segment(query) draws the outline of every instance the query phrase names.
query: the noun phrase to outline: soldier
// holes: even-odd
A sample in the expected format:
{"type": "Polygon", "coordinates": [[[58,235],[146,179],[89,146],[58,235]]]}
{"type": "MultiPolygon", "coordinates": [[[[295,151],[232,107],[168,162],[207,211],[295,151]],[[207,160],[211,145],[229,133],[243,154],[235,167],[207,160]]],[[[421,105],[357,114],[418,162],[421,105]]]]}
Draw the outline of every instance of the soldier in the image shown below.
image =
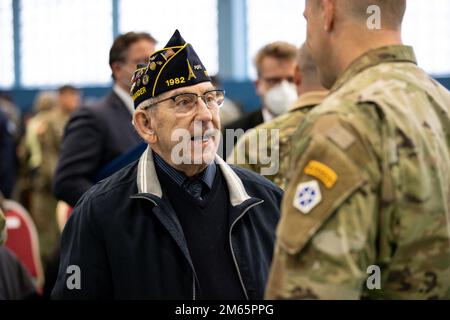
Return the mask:
{"type": "Polygon", "coordinates": [[[288,112],[276,118],[271,121],[258,126],[253,130],[248,131],[238,142],[233,152],[228,158],[228,162],[233,163],[239,166],[253,171],[262,174],[283,189],[285,188],[287,160],[290,150],[292,135],[300,122],[304,119],[305,115],[323,100],[327,94],[327,92],[320,83],[317,72],[316,66],[305,44],[300,47],[298,54],[298,65],[296,69],[296,81],[299,98],[294,104],[290,106],[288,112]],[[269,157],[271,161],[268,163],[269,157]]]}
{"type": "Polygon", "coordinates": [[[58,99],[56,107],[41,116],[36,129],[37,133],[37,138],[42,155],[41,161],[33,181],[33,194],[31,200],[31,211],[37,227],[40,243],[41,255],[44,263],[55,248],[59,239],[59,230],[56,221],[55,213],[57,201],[52,193],[52,186],[53,176],[58,159],[60,146],[65,126],[68,121],[71,114],[77,109],[80,104],[80,93],[74,86],[66,85],[58,89],[58,99]]]}
{"type": "Polygon", "coordinates": [[[450,93],[417,67],[413,49],[401,44],[401,25],[406,6],[406,0],[306,0],[305,15],[308,26],[307,44],[317,64],[322,83],[332,91],[322,104],[309,113],[293,138],[295,142],[290,161],[290,179],[282,206],[282,216],[277,231],[277,242],[266,294],[267,298],[299,299],[304,298],[339,299],[375,298],[388,299],[421,299],[450,298],[450,93]],[[366,20],[369,6],[375,4],[381,13],[381,29],[374,28],[366,20]]]}

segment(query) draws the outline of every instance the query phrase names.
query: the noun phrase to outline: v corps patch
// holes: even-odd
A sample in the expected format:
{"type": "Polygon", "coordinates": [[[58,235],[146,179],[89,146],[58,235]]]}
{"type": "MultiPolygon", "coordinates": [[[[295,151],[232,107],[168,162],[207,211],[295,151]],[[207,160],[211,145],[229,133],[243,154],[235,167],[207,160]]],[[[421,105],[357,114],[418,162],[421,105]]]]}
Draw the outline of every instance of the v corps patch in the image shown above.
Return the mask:
{"type": "Polygon", "coordinates": [[[304,214],[307,214],[322,201],[322,197],[319,184],[316,180],[313,180],[309,182],[300,183],[297,188],[294,198],[293,205],[297,209],[304,214]]]}

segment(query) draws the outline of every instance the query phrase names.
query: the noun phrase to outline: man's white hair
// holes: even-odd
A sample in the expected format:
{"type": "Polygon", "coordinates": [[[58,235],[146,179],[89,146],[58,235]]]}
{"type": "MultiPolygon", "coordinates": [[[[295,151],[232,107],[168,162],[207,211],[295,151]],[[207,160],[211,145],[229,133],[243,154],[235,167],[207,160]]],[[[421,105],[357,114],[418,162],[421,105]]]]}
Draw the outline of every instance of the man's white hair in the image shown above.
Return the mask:
{"type": "Polygon", "coordinates": [[[143,101],[136,107],[136,110],[140,109],[144,109],[143,110],[157,103],[159,99],[157,98],[160,96],[156,96],[143,101]]]}

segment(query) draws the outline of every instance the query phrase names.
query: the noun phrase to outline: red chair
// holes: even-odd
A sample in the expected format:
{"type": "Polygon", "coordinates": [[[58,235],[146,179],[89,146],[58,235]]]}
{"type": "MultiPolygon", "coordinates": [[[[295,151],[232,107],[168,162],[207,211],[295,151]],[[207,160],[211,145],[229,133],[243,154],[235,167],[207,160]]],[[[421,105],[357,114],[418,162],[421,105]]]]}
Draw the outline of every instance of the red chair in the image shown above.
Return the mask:
{"type": "Polygon", "coordinates": [[[44,282],[44,276],[40,256],[38,236],[35,225],[25,208],[16,202],[11,200],[5,200],[3,204],[4,205],[7,231],[7,239],[5,245],[7,247],[16,255],[19,260],[32,276],[39,291],[41,290],[44,282]]]}

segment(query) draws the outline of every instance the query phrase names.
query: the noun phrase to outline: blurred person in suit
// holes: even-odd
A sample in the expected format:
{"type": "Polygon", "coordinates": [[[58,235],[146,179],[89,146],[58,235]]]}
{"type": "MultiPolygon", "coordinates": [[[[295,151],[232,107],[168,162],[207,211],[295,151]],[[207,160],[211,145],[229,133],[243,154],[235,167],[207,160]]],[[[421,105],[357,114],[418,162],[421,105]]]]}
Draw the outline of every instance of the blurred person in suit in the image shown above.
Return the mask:
{"type": "Polygon", "coordinates": [[[110,50],[109,59],[114,85],[111,93],[96,105],[82,107],[72,116],[67,125],[61,146],[60,156],[54,178],[53,192],[57,198],[66,202],[73,207],[78,200],[94,183],[94,177],[105,165],[118,156],[142,141],[132,125],[133,102],[129,94],[131,87],[131,77],[136,65],[144,61],[155,49],[156,41],[149,33],[141,33],[129,32],[116,38],[110,50]]]}

